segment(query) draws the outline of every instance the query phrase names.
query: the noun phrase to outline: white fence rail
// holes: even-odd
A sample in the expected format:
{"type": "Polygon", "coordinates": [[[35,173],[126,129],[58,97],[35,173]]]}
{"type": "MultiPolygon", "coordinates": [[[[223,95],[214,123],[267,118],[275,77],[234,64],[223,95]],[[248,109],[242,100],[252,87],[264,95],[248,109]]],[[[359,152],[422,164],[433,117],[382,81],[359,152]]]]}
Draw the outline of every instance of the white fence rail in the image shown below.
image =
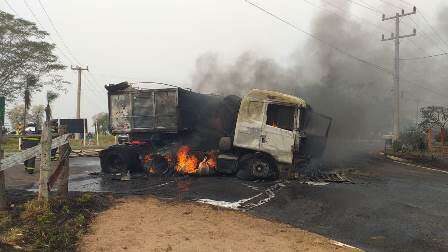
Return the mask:
{"type": "MultiPolygon", "coordinates": [[[[23,163],[25,161],[41,154],[41,146],[39,143],[38,145],[24,150],[18,153],[1,160],[0,165],[0,171],[2,171],[23,163]]],[[[53,139],[52,140],[52,144],[51,148],[53,149],[58,148],[58,147],[68,143],[68,139],[70,134],[66,134],[53,139]]]]}

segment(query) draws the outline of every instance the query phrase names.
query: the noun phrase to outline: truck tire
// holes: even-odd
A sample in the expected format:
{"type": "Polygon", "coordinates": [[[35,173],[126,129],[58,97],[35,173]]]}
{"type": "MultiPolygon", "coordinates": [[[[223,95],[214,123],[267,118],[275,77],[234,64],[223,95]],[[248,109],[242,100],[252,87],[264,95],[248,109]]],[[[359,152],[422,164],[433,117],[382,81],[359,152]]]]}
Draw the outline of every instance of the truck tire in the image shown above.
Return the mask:
{"type": "Polygon", "coordinates": [[[113,146],[108,149],[104,150],[100,155],[101,171],[105,173],[111,173],[115,174],[120,173],[125,173],[128,171],[137,171],[141,168],[139,164],[138,155],[133,149],[130,149],[125,146],[113,146]]]}
{"type": "Polygon", "coordinates": [[[127,172],[128,168],[128,165],[126,161],[126,157],[121,153],[117,151],[108,151],[101,159],[101,168],[103,173],[110,173],[114,174],[121,173],[123,174],[127,172]]]}
{"type": "Polygon", "coordinates": [[[239,162],[239,169],[237,173],[237,177],[244,180],[250,180],[250,181],[262,179],[274,179],[278,177],[278,173],[275,164],[275,162],[266,156],[261,154],[247,154],[242,157],[239,162]]]}

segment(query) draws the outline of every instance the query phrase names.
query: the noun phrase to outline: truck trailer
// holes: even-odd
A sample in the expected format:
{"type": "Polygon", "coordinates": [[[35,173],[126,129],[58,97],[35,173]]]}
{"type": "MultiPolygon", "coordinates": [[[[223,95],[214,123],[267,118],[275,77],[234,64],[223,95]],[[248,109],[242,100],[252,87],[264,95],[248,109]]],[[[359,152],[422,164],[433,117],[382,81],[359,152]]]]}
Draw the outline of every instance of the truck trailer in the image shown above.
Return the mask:
{"type": "Polygon", "coordinates": [[[276,178],[280,176],[290,176],[300,171],[314,158],[318,158],[323,154],[331,125],[332,118],[316,113],[303,99],[274,91],[253,89],[241,98],[233,95],[225,96],[198,93],[178,87],[172,87],[152,89],[142,89],[133,87],[126,82],[105,86],[108,92],[109,130],[114,135],[129,135],[126,143],[114,145],[100,152],[102,172],[120,174],[128,172],[143,172],[162,175],[185,174],[197,174],[208,175],[212,174],[233,175],[250,180],[276,178]]]}

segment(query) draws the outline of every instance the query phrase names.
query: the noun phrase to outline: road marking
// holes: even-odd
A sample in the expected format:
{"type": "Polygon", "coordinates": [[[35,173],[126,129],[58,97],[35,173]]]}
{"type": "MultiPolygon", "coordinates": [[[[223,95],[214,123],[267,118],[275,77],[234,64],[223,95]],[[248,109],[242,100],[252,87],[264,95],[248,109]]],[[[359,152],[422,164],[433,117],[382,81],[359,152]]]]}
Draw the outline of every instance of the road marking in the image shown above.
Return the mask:
{"type": "Polygon", "coordinates": [[[303,182],[306,184],[316,186],[324,186],[330,184],[327,182],[319,182],[309,181],[305,181],[307,182],[303,182]]]}
{"type": "MultiPolygon", "coordinates": [[[[441,170],[427,167],[426,166],[422,166],[417,164],[408,163],[406,159],[404,159],[397,157],[389,155],[387,155],[385,156],[393,161],[393,162],[404,165],[409,166],[415,167],[432,171],[448,174],[448,171],[441,170]]],[[[382,152],[379,153],[382,155],[384,155],[384,153],[382,152]]]]}
{"type": "Polygon", "coordinates": [[[428,170],[442,173],[448,174],[448,171],[440,170],[436,169],[423,166],[409,163],[407,163],[399,161],[393,161],[393,162],[404,165],[409,166],[415,167],[428,170]]]}
{"type": "Polygon", "coordinates": [[[258,197],[262,195],[264,193],[260,193],[250,198],[240,200],[235,202],[220,201],[209,199],[198,199],[197,202],[200,203],[212,205],[235,210],[240,210],[243,203],[244,204],[246,202],[258,197]]]}
{"type": "Polygon", "coordinates": [[[358,250],[360,249],[347,244],[334,240],[330,240],[331,243],[337,246],[350,248],[358,250]]]}
{"type": "Polygon", "coordinates": [[[230,209],[237,210],[246,211],[253,208],[258,207],[267,203],[271,200],[276,197],[275,192],[286,186],[285,184],[281,183],[277,183],[267,188],[267,189],[263,192],[257,194],[249,198],[243,199],[236,201],[232,202],[222,201],[210,199],[199,199],[195,202],[206,204],[217,206],[230,209]],[[262,197],[258,202],[254,203],[249,203],[250,201],[259,198],[263,195],[267,195],[267,197],[262,197]]]}

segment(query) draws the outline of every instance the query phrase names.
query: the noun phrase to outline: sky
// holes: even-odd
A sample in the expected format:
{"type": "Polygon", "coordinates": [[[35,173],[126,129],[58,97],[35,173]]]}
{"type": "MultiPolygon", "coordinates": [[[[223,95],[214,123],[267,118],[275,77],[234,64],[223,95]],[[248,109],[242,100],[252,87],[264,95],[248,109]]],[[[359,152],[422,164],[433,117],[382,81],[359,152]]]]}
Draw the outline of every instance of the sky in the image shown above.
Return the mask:
{"type": "MultiPolygon", "coordinates": [[[[174,84],[184,87],[193,86],[192,79],[196,60],[201,54],[214,53],[223,61],[231,62],[243,52],[249,50],[265,57],[271,58],[281,65],[288,65],[293,52],[304,45],[309,37],[261,12],[243,0],[84,0],[40,0],[59,33],[55,31],[38,0],[0,0],[0,9],[34,22],[38,21],[38,26],[49,32],[58,49],[56,53],[68,68],[62,72],[64,80],[71,83],[66,85],[67,90],[53,105],[54,116],[58,118],[74,118],[75,114],[77,75],[70,69],[70,65],[89,66],[89,73],[83,72],[81,107],[81,117],[91,119],[94,114],[107,111],[107,99],[104,85],[124,81],[154,81],[174,84]],[[7,6],[7,1],[14,10],[7,6]],[[34,17],[29,8],[35,13],[34,17]]],[[[319,10],[316,6],[326,6],[325,2],[314,0],[254,0],[254,2],[285,18],[305,31],[309,31],[312,20],[319,10]]],[[[367,20],[384,26],[386,32],[392,29],[392,25],[381,21],[381,15],[362,6],[365,2],[369,6],[379,6],[385,3],[381,0],[355,0],[362,5],[353,5],[350,13],[344,14],[360,16],[367,20]]],[[[431,22],[435,17],[436,10],[444,0],[386,0],[400,6],[409,6],[405,3],[415,4],[419,10],[423,11],[431,22]]],[[[34,105],[45,103],[43,94],[35,94],[34,105]]],[[[371,34],[371,39],[379,41],[381,34],[371,34]]],[[[389,15],[398,11],[391,7],[389,15]]]]}

